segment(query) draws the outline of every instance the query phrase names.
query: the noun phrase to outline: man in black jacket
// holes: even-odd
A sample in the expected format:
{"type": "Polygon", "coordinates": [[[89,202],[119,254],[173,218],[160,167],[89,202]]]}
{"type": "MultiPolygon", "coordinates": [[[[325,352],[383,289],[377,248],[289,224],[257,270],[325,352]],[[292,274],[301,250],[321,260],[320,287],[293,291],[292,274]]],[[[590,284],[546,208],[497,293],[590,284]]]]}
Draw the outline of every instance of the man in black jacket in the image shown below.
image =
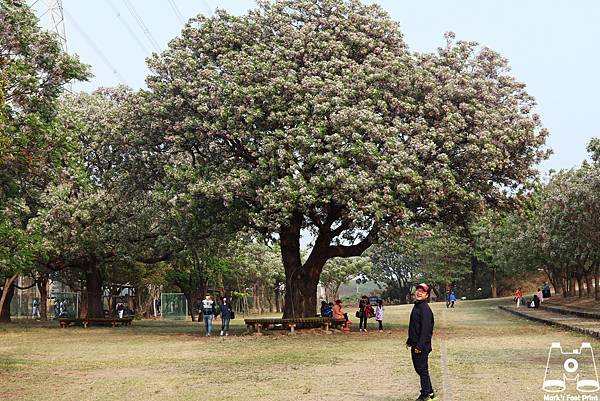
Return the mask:
{"type": "Polygon", "coordinates": [[[428,356],[432,349],[431,342],[433,334],[434,322],[434,316],[428,304],[429,292],[429,286],[425,283],[417,285],[415,293],[416,301],[410,316],[409,331],[409,335],[406,343],[406,347],[411,349],[412,362],[415,370],[420,377],[421,391],[419,398],[415,401],[423,401],[436,399],[430,379],[428,368],[428,356]]]}

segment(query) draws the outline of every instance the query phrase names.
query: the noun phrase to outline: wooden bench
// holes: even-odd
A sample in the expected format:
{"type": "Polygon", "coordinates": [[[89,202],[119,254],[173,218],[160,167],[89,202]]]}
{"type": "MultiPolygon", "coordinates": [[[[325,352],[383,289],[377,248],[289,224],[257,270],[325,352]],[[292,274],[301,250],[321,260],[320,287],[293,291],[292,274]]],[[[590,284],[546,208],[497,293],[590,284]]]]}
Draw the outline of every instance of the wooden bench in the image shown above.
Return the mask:
{"type": "Polygon", "coordinates": [[[59,318],[59,323],[62,329],[72,324],[81,324],[85,328],[92,324],[107,325],[111,324],[111,327],[116,327],[117,325],[124,326],[128,326],[132,323],[133,317],[127,317],[123,318],[59,318]]]}
{"type": "Polygon", "coordinates": [[[330,327],[343,326],[345,321],[333,320],[332,318],[322,317],[309,317],[307,318],[249,318],[244,320],[249,332],[254,331],[258,334],[261,334],[261,329],[267,329],[272,326],[280,325],[285,328],[290,330],[290,334],[295,334],[296,325],[315,327],[322,327],[325,331],[329,332],[330,327]]]}

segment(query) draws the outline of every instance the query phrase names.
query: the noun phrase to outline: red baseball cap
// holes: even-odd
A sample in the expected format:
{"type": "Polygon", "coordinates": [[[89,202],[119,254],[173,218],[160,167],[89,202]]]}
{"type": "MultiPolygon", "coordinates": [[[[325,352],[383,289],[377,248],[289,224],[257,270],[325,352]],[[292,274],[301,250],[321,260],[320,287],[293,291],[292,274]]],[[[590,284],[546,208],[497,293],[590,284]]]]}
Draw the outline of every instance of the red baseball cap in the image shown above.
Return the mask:
{"type": "Polygon", "coordinates": [[[427,293],[429,292],[429,288],[428,284],[425,283],[421,283],[417,285],[416,288],[417,290],[420,287],[421,288],[427,293]]]}

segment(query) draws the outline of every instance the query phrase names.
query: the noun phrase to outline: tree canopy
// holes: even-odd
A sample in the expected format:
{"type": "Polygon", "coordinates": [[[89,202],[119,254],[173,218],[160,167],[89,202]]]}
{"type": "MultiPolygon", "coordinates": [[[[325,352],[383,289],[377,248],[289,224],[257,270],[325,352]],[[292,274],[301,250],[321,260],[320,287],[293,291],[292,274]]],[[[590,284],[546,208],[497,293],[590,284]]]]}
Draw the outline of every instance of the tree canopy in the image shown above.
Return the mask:
{"type": "Polygon", "coordinates": [[[316,285],[325,262],[332,257],[358,256],[378,238],[411,221],[461,221],[484,204],[499,205],[507,199],[507,189],[520,187],[535,174],[533,166],[547,154],[542,149],[547,134],[532,110],[535,103],[522,84],[508,74],[508,62],[496,52],[472,42],[455,41],[450,33],[437,53],[415,54],[409,51],[398,26],[379,6],[344,0],[283,0],[261,2],[246,15],[232,16],[221,10],[211,19],[202,16],[189,20],[180,36],[171,41],[167,50],[151,58],[147,107],[155,112],[156,125],[151,135],[161,135],[166,147],[188,154],[190,190],[243,206],[249,217],[249,224],[261,233],[280,240],[287,279],[286,305],[296,302],[294,310],[312,314],[316,285]],[[311,254],[301,263],[299,241],[301,228],[311,231],[315,239],[311,254]]]}

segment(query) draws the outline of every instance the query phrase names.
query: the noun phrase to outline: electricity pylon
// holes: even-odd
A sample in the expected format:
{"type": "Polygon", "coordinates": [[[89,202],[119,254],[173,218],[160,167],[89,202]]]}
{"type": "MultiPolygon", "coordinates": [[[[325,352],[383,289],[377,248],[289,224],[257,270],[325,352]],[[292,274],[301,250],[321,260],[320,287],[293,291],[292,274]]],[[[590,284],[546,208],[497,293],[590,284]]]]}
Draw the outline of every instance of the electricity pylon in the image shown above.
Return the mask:
{"type": "Polygon", "coordinates": [[[65,28],[65,23],[63,5],[63,0],[34,0],[31,5],[32,10],[38,3],[45,3],[45,7],[37,12],[41,12],[40,19],[41,19],[47,16],[49,20],[51,31],[57,34],[61,48],[65,52],[67,52],[67,40],[65,28]]]}

